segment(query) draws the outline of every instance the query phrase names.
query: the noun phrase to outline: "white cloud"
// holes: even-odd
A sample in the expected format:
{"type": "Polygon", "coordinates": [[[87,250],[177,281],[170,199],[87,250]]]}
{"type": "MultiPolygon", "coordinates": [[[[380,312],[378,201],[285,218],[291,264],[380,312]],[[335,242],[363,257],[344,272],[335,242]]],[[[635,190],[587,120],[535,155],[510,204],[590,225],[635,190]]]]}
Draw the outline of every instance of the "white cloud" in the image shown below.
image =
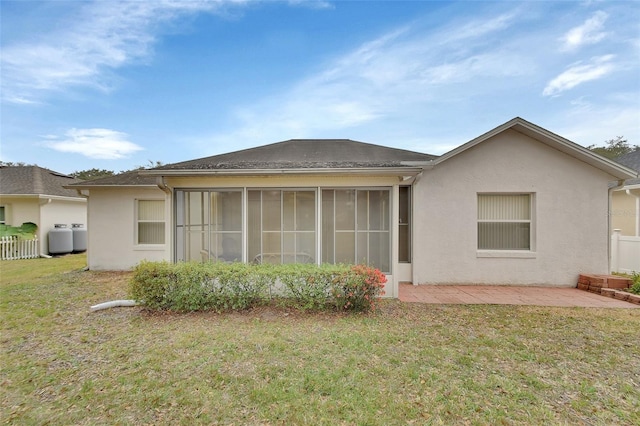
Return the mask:
{"type": "Polygon", "coordinates": [[[602,11],[596,11],[590,19],[588,19],[581,25],[570,30],[561,39],[564,44],[562,49],[567,50],[575,49],[586,44],[594,44],[602,40],[608,33],[601,31],[608,16],[608,14],[602,11]]]}
{"type": "Polygon", "coordinates": [[[159,24],[168,22],[189,14],[200,12],[223,12],[225,5],[243,2],[225,1],[167,1],[102,1],[87,3],[79,3],[67,13],[67,17],[59,22],[60,30],[33,37],[26,41],[3,46],[2,57],[2,83],[3,101],[13,103],[34,103],[43,91],[64,89],[71,86],[88,86],[107,91],[112,85],[105,73],[127,64],[147,58],[152,50],[159,24]]]}
{"type": "Polygon", "coordinates": [[[638,111],[636,103],[633,99],[628,99],[628,103],[622,103],[622,99],[618,99],[621,103],[610,106],[600,106],[594,105],[588,109],[576,109],[567,113],[563,118],[566,124],[560,126],[559,133],[570,140],[585,146],[595,145],[602,146],[604,142],[620,135],[624,136],[632,144],[638,144],[640,140],[640,129],[638,125],[638,111]],[[591,126],[587,123],[597,123],[591,126]]]}
{"type": "Polygon", "coordinates": [[[614,71],[616,68],[612,61],[615,55],[606,55],[592,58],[590,62],[586,64],[580,62],[571,66],[565,71],[550,81],[543,91],[543,96],[555,96],[562,92],[573,88],[583,83],[601,78],[614,71]]]}
{"type": "Polygon", "coordinates": [[[299,6],[306,7],[312,9],[334,9],[334,5],[331,2],[323,0],[289,0],[289,4],[292,6],[299,6]]]}
{"type": "MultiPolygon", "coordinates": [[[[45,143],[48,147],[61,152],[80,154],[86,157],[94,159],[106,159],[111,160],[125,158],[138,151],[144,150],[143,148],[129,141],[127,134],[109,129],[94,128],[90,129],[79,129],[73,128],[66,132],[64,140],[45,143]]],[[[47,135],[45,139],[57,139],[52,135],[47,135]]]]}
{"type": "Polygon", "coordinates": [[[378,124],[400,112],[405,115],[399,120],[406,121],[409,115],[417,114],[431,103],[456,101],[449,99],[437,99],[444,86],[460,92],[464,98],[479,92],[491,92],[490,83],[479,86],[474,83],[479,79],[497,78],[499,85],[504,86],[503,78],[524,75],[532,69],[528,55],[514,51],[506,44],[494,50],[490,43],[485,43],[488,37],[500,38],[503,31],[513,23],[514,13],[506,13],[490,19],[485,16],[469,19],[461,25],[451,25],[440,29],[426,28],[419,22],[396,29],[360,46],[328,63],[323,70],[296,83],[290,90],[279,95],[239,107],[235,111],[239,124],[233,132],[209,136],[202,143],[204,154],[209,154],[212,146],[225,146],[230,141],[249,141],[253,144],[272,142],[283,138],[330,137],[347,137],[355,129],[375,129],[378,124]],[[477,44],[481,46],[477,49],[469,49],[477,44]]]}

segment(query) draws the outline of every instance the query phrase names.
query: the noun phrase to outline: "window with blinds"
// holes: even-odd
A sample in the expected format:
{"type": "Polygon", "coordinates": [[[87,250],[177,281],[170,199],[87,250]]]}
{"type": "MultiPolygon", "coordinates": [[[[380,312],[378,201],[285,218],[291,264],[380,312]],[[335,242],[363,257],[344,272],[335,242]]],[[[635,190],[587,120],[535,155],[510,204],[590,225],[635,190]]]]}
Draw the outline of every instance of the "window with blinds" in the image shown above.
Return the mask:
{"type": "Polygon", "coordinates": [[[136,238],[137,244],[165,244],[165,204],[164,200],[137,200],[137,234],[136,238]]]}
{"type": "Polygon", "coordinates": [[[478,250],[531,250],[532,210],[532,194],[478,194],[478,250]]]}

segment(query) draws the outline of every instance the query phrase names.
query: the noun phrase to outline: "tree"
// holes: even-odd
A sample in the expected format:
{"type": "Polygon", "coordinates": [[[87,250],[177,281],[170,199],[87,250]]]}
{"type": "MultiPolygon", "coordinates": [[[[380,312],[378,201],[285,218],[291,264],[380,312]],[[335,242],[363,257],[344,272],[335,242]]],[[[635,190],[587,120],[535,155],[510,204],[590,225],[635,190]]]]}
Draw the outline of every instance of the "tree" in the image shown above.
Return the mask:
{"type": "Polygon", "coordinates": [[[610,159],[615,159],[621,156],[634,151],[635,150],[640,149],[640,146],[636,145],[634,146],[629,144],[628,140],[621,136],[617,136],[616,138],[605,141],[605,146],[601,146],[591,145],[586,148],[598,154],[610,159]]]}
{"type": "Polygon", "coordinates": [[[31,166],[35,166],[35,164],[28,164],[23,162],[19,162],[13,163],[15,162],[10,162],[0,161],[0,167],[20,167],[31,166]]]}
{"type": "Polygon", "coordinates": [[[102,169],[93,168],[93,169],[84,170],[80,171],[76,171],[70,174],[70,176],[81,180],[92,180],[104,177],[116,175],[113,171],[102,169]]]}
{"type": "MultiPolygon", "coordinates": [[[[93,168],[88,170],[76,171],[69,175],[73,177],[82,180],[92,180],[104,177],[113,176],[119,174],[115,172],[110,170],[93,168]]],[[[132,169],[124,171],[118,172],[123,173],[130,171],[149,169],[154,167],[158,167],[164,164],[162,163],[164,162],[148,160],[148,165],[144,166],[142,165],[136,166],[132,169]]]]}

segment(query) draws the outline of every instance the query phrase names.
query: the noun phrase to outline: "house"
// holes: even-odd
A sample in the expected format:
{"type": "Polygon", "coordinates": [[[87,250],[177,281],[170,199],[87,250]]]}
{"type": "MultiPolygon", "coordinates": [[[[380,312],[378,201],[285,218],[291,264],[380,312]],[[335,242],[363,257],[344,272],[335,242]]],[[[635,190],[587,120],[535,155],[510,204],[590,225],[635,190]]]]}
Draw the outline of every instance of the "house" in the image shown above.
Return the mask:
{"type": "Polygon", "coordinates": [[[40,254],[48,254],[48,233],[57,224],[64,224],[70,227],[74,224],[87,225],[87,200],[74,189],[64,187],[80,181],[64,174],[36,166],[0,166],[0,223],[5,225],[18,226],[27,222],[35,223],[38,227],[37,236],[40,243],[40,254]]]}
{"type": "Polygon", "coordinates": [[[580,272],[607,273],[609,266],[609,182],[638,177],[635,172],[520,118],[515,118],[440,157],[349,140],[292,140],[72,185],[89,198],[88,266],[92,269],[128,269],[143,259],[177,261],[228,261],[288,263],[367,262],[387,273],[386,295],[397,298],[398,282],[421,284],[497,284],[575,286],[580,272]]]}
{"type": "MultiPolygon", "coordinates": [[[[612,219],[612,229],[621,229],[621,235],[640,237],[640,178],[627,180],[623,185],[619,185],[613,190],[611,215],[612,219]]],[[[640,148],[635,150],[616,159],[617,162],[640,173],[640,148]]]]}

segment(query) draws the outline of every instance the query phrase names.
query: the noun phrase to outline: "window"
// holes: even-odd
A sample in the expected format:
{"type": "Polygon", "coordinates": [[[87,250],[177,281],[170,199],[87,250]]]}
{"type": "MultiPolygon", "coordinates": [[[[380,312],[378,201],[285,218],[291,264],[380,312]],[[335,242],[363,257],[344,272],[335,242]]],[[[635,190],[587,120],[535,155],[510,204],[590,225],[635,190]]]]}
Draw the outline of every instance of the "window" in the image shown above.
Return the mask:
{"type": "Polygon", "coordinates": [[[288,190],[248,190],[248,260],[260,263],[316,263],[316,192],[311,190],[304,191],[288,190]]]}
{"type": "Polygon", "coordinates": [[[0,206],[0,224],[6,224],[5,210],[5,206],[0,206]]]}
{"type": "Polygon", "coordinates": [[[329,263],[358,263],[363,262],[379,268],[383,272],[390,272],[390,190],[385,190],[328,189],[322,191],[322,261],[329,263]]]}
{"type": "Polygon", "coordinates": [[[164,208],[165,202],[162,200],[137,200],[137,219],[136,238],[137,244],[165,244],[165,215],[164,208]]]}
{"type": "Polygon", "coordinates": [[[411,263],[411,251],[411,186],[399,186],[399,221],[398,236],[399,262],[406,263],[411,263]]]}
{"type": "Polygon", "coordinates": [[[194,260],[203,261],[223,261],[227,262],[242,261],[242,192],[238,190],[222,190],[188,191],[178,190],[176,194],[176,255],[178,261],[190,261],[194,260]]]}
{"type": "Polygon", "coordinates": [[[478,250],[519,250],[524,251],[531,250],[532,220],[532,194],[478,194],[478,250]]]}

